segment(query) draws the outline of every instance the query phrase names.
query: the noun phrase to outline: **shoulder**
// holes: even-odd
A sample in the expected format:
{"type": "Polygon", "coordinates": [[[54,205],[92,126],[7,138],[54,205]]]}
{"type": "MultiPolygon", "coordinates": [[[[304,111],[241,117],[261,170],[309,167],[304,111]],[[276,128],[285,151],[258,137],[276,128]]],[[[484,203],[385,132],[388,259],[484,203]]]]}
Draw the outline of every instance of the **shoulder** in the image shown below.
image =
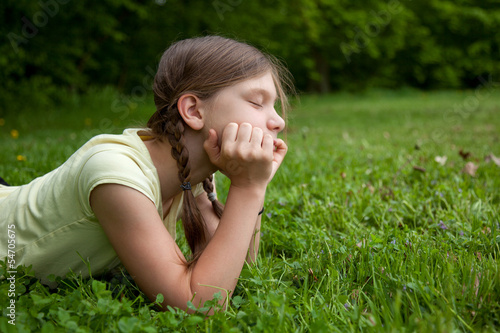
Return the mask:
{"type": "Polygon", "coordinates": [[[113,178],[113,176],[117,177],[138,174],[143,174],[150,177],[155,170],[154,165],[150,157],[147,149],[137,134],[137,130],[128,129],[124,131],[124,134],[116,135],[102,135],[95,137],[84,146],[75,158],[75,162],[80,165],[82,175],[90,176],[103,174],[113,178]]]}
{"type": "Polygon", "coordinates": [[[78,176],[81,183],[88,184],[105,179],[136,182],[157,183],[156,171],[153,164],[138,153],[118,148],[116,149],[109,149],[94,151],[84,157],[80,167],[80,173],[78,176]]]}
{"type": "Polygon", "coordinates": [[[159,182],[156,170],[145,147],[139,143],[134,142],[130,143],[128,139],[119,135],[117,136],[96,137],[95,141],[91,147],[81,154],[79,158],[78,165],[79,173],[76,175],[78,184],[78,190],[83,204],[90,208],[88,204],[89,196],[93,189],[102,184],[112,184],[123,185],[135,189],[143,194],[158,205],[161,197],[160,193],[159,182]]]}

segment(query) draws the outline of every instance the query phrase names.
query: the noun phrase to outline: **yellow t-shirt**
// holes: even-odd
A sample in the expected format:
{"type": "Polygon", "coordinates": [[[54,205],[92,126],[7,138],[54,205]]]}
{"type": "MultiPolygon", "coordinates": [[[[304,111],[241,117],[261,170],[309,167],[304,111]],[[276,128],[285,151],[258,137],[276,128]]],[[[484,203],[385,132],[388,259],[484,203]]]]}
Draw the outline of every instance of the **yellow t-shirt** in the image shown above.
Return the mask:
{"type": "MultiPolygon", "coordinates": [[[[158,176],[148,151],[138,134],[141,129],[127,129],[120,135],[100,135],[91,139],[58,168],[26,185],[9,187],[0,185],[0,260],[4,260],[8,253],[8,228],[15,230],[15,265],[32,265],[36,276],[47,282],[46,277],[51,274],[64,277],[70,270],[85,277],[90,275],[84,260],[90,262],[91,274],[96,275],[120,264],[119,259],[92,210],[89,201],[91,191],[98,185],[111,183],[128,186],[144,194],[155,204],[159,215],[163,215],[161,194],[158,176]]],[[[183,193],[175,197],[163,224],[175,240],[175,227],[181,213],[183,193]]],[[[192,189],[195,196],[203,193],[202,183],[192,189]]]]}

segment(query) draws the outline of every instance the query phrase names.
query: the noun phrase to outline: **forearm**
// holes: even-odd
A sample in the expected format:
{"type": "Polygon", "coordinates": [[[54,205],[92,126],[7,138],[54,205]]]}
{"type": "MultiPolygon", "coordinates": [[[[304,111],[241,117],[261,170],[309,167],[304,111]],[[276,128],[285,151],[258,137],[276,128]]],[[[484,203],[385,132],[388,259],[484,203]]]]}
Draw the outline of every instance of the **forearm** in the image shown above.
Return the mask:
{"type": "MultiPolygon", "coordinates": [[[[199,244],[203,248],[210,242],[217,229],[220,222],[220,218],[206,218],[205,221],[206,228],[205,229],[205,238],[206,242],[203,244],[199,244]]],[[[211,206],[210,209],[212,209],[211,206]]]]}
{"type": "MultiPolygon", "coordinates": [[[[260,240],[261,226],[261,222],[262,216],[258,215],[255,228],[249,245],[246,260],[249,263],[255,263],[258,253],[260,240]]],[[[206,229],[205,234],[206,243],[203,244],[203,248],[209,243],[218,227],[219,223],[219,219],[210,219],[206,229]]]]}
{"type": "Polygon", "coordinates": [[[260,214],[257,219],[257,221],[249,247],[248,253],[246,258],[247,262],[252,264],[256,261],[258,253],[260,240],[261,226],[261,221],[262,217],[260,214]]]}
{"type": "Polygon", "coordinates": [[[195,304],[211,299],[214,293],[221,290],[206,286],[222,288],[232,293],[235,287],[249,249],[249,245],[253,240],[257,223],[257,213],[261,209],[265,194],[265,188],[242,189],[231,185],[228,195],[224,211],[216,231],[192,270],[190,285],[195,298],[195,304]]]}

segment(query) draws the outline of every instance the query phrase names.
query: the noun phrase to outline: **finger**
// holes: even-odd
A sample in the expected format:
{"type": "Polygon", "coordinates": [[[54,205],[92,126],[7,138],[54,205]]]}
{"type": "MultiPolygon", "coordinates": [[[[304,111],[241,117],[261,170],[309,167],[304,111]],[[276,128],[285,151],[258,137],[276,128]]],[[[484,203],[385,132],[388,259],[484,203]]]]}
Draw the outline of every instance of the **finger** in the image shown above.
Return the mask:
{"type": "Polygon", "coordinates": [[[288,148],[286,144],[283,140],[279,139],[275,139],[277,140],[274,140],[274,145],[276,148],[276,150],[274,152],[274,161],[278,163],[279,166],[282,162],[287,152],[288,148]]]}
{"type": "Polygon", "coordinates": [[[269,134],[267,134],[263,137],[262,142],[262,148],[265,152],[269,152],[273,154],[274,143],[273,140],[272,136],[269,134]]]}
{"type": "Polygon", "coordinates": [[[236,141],[238,130],[238,125],[235,123],[230,123],[225,126],[225,127],[222,134],[222,142],[232,142],[236,141]]]}
{"type": "Polygon", "coordinates": [[[287,152],[288,148],[284,141],[280,139],[275,139],[274,142],[275,151],[273,153],[273,170],[270,179],[271,180],[273,179],[283,160],[287,152]]]}
{"type": "Polygon", "coordinates": [[[218,144],[218,136],[216,131],[212,129],[210,129],[208,134],[208,138],[205,141],[203,145],[206,152],[212,162],[214,162],[218,160],[220,155],[220,148],[218,144]]]}
{"type": "Polygon", "coordinates": [[[252,126],[248,123],[243,123],[239,126],[236,140],[242,142],[250,142],[252,134],[252,126]]]}
{"type": "Polygon", "coordinates": [[[251,139],[250,141],[252,145],[257,147],[261,147],[263,143],[263,138],[264,134],[261,128],[255,127],[252,130],[251,139]]]}

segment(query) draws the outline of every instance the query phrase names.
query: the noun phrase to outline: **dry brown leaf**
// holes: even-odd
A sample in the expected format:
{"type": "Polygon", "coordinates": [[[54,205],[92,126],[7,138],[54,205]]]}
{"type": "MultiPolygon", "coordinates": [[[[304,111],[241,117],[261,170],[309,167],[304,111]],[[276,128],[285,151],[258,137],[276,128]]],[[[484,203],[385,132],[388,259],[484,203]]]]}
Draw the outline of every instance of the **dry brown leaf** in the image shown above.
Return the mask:
{"type": "Polygon", "coordinates": [[[369,314],[365,314],[364,312],[364,314],[368,319],[370,322],[372,326],[376,326],[376,322],[373,317],[373,315],[369,314]]]}
{"type": "Polygon", "coordinates": [[[490,227],[482,227],[484,228],[480,231],[484,234],[490,234],[491,232],[491,231],[490,227]]]}
{"type": "Polygon", "coordinates": [[[500,158],[497,157],[492,154],[490,154],[491,158],[496,165],[500,167],[500,158]]]}
{"type": "Polygon", "coordinates": [[[365,246],[366,241],[364,238],[363,240],[356,244],[356,246],[360,248],[364,246],[365,246]]]}
{"type": "Polygon", "coordinates": [[[464,152],[462,148],[461,150],[460,148],[459,155],[465,160],[470,157],[471,153],[469,152],[464,152]]]}
{"type": "Polygon", "coordinates": [[[498,157],[497,157],[491,153],[485,157],[485,161],[488,162],[493,161],[496,165],[500,167],[500,158],[498,157]]]}
{"type": "Polygon", "coordinates": [[[346,177],[346,173],[345,172],[341,172],[340,177],[341,175],[341,178],[345,179],[346,177]]]}
{"type": "MultiPolygon", "coordinates": [[[[478,275],[474,275],[474,285],[472,286],[475,296],[477,297],[479,289],[481,274],[481,273],[476,274],[478,275]]],[[[466,284],[464,283],[463,282],[462,289],[462,295],[464,295],[467,290],[470,290],[466,284]]],[[[482,302],[482,298],[481,296],[480,302],[482,302]]],[[[479,304],[479,309],[481,305],[482,304],[479,304]]]]}
{"type": "Polygon", "coordinates": [[[359,296],[359,291],[358,289],[354,289],[352,292],[351,297],[352,300],[357,300],[359,296]]]}
{"type": "Polygon", "coordinates": [[[468,162],[462,170],[462,172],[466,173],[473,177],[475,177],[478,166],[476,165],[472,162],[468,162]]]}
{"type": "Polygon", "coordinates": [[[477,297],[479,288],[481,273],[478,273],[475,277],[474,288],[475,292],[475,296],[477,297]]]}
{"type": "Polygon", "coordinates": [[[436,162],[443,166],[445,165],[447,160],[447,156],[436,156],[435,159],[436,162]]]}
{"type": "Polygon", "coordinates": [[[415,165],[413,167],[414,170],[419,171],[423,173],[427,172],[426,171],[425,168],[415,165]]]}
{"type": "Polygon", "coordinates": [[[315,276],[313,271],[312,268],[309,268],[308,270],[309,274],[313,277],[314,281],[318,281],[318,278],[315,276]]]}

